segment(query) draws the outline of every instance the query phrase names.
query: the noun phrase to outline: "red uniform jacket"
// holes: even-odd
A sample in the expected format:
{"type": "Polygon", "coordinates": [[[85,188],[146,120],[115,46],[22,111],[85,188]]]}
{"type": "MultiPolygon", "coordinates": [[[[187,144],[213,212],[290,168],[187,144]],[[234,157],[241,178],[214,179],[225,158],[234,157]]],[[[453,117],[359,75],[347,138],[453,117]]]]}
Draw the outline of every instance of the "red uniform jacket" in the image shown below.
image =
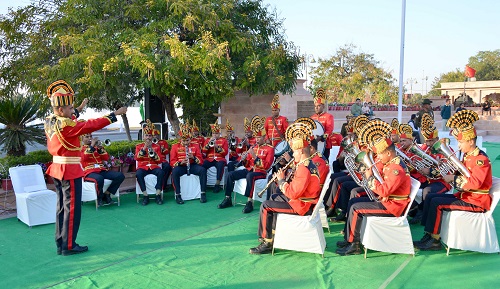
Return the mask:
{"type": "Polygon", "coordinates": [[[214,161],[213,160],[226,162],[226,158],[225,158],[228,153],[228,143],[226,139],[225,138],[221,138],[217,139],[215,143],[218,145],[218,150],[215,149],[215,146],[210,148],[209,146],[210,138],[207,138],[204,145],[202,149],[202,152],[205,157],[205,160],[212,161],[214,161]]]}
{"type": "Polygon", "coordinates": [[[205,138],[202,136],[200,135],[196,137],[192,137],[190,142],[191,144],[195,144],[199,146],[201,151],[201,149],[205,142],[205,138]]]}
{"type": "Polygon", "coordinates": [[[229,159],[232,160],[237,160],[239,157],[239,155],[237,151],[237,146],[241,141],[242,140],[235,136],[234,137],[236,144],[233,146],[231,146],[230,141],[231,140],[226,137],[227,143],[228,141],[229,153],[229,159]]]}
{"type": "Polygon", "coordinates": [[[487,155],[476,146],[476,149],[469,153],[464,158],[463,163],[467,168],[472,176],[469,179],[462,176],[455,177],[456,188],[460,191],[454,195],[457,197],[468,203],[476,205],[486,210],[489,210],[491,205],[491,197],[489,194],[492,184],[492,170],[490,161],[487,155]]]}
{"type": "MultiPolygon", "coordinates": [[[[185,146],[184,146],[180,143],[175,143],[177,144],[173,144],[171,149],[170,156],[170,165],[173,167],[180,166],[184,166],[185,164],[180,163],[186,159],[186,151],[185,146]]],[[[189,152],[193,153],[194,159],[190,159],[190,164],[202,164],[203,162],[202,154],[198,145],[191,142],[188,147],[189,152]]]]}
{"type": "MultiPolygon", "coordinates": [[[[236,148],[236,151],[238,154],[239,155],[238,160],[241,160],[241,155],[242,153],[247,151],[250,147],[255,146],[257,143],[257,139],[254,137],[250,137],[252,138],[248,138],[248,147],[247,145],[243,145],[242,148],[236,148]]],[[[241,141],[243,141],[242,139],[241,141]]]]}
{"type": "Polygon", "coordinates": [[[296,213],[303,216],[308,212],[311,206],[317,203],[320,193],[321,188],[320,185],[320,179],[318,170],[314,164],[308,160],[298,164],[291,182],[289,183],[284,183],[280,184],[280,190],[290,199],[289,203],[296,213]],[[302,198],[312,198],[316,200],[312,202],[305,202],[300,199],[302,198]]]}
{"type": "Polygon", "coordinates": [[[142,143],[137,145],[136,146],[135,158],[138,163],[137,168],[137,169],[152,170],[156,168],[160,168],[161,170],[161,165],[162,161],[160,158],[161,153],[159,144],[152,144],[152,149],[153,149],[155,153],[153,158],[149,157],[149,153],[147,148],[144,148],[145,144],[143,143],[142,143]]]}
{"type": "Polygon", "coordinates": [[[160,146],[160,159],[162,163],[168,161],[167,158],[167,157],[169,154],[169,146],[167,141],[165,140],[159,140],[157,144],[160,146]]]}
{"type": "Polygon", "coordinates": [[[76,121],[69,118],[61,117],[53,115],[46,119],[44,127],[47,138],[47,148],[49,152],[53,157],[53,162],[48,168],[46,174],[59,180],[69,180],[79,178],[84,176],[83,169],[81,163],[81,143],[80,136],[103,128],[113,122],[117,121],[116,116],[112,113],[101,118],[84,121],[76,121]],[[57,131],[61,132],[58,135],[57,131]]]}
{"type": "Polygon", "coordinates": [[[330,169],[328,163],[324,157],[323,155],[318,152],[317,153],[316,152],[311,160],[316,166],[318,170],[320,178],[320,185],[322,188],[326,178],[326,177],[330,169]]]}
{"type": "Polygon", "coordinates": [[[281,137],[280,132],[284,136],[289,124],[287,118],[283,116],[279,116],[275,118],[276,127],[274,126],[273,121],[273,117],[267,117],[265,123],[264,127],[266,132],[266,139],[268,139],[273,147],[275,147],[279,142],[283,140],[281,137]]]}
{"type": "Polygon", "coordinates": [[[343,148],[341,145],[341,143],[343,139],[342,135],[338,133],[331,133],[329,139],[332,147],[335,146],[340,146],[339,151],[336,157],[337,158],[339,157],[343,150],[343,148]]]}
{"type": "Polygon", "coordinates": [[[267,173],[267,171],[271,166],[273,162],[274,158],[274,148],[267,144],[260,146],[254,146],[254,150],[256,153],[256,158],[254,159],[251,154],[248,154],[246,161],[245,167],[250,171],[253,169],[254,172],[258,172],[267,173]]]}
{"type": "Polygon", "coordinates": [[[373,178],[368,183],[369,187],[373,192],[382,197],[389,197],[388,201],[382,201],[382,203],[387,210],[395,216],[398,217],[402,215],[410,200],[409,198],[411,187],[411,181],[410,177],[400,163],[400,158],[396,157],[386,164],[384,165],[383,169],[380,173],[383,179],[382,185],[377,179],[373,178]]]}
{"type": "Polygon", "coordinates": [[[109,155],[104,148],[98,149],[89,145],[83,145],[81,152],[81,158],[82,158],[81,162],[84,169],[84,177],[91,173],[98,173],[104,170],[109,169],[103,165],[103,161],[107,161],[109,159],[109,155]]]}
{"type": "Polygon", "coordinates": [[[325,142],[326,140],[325,148],[329,150],[332,146],[331,139],[328,137],[332,134],[334,127],[334,116],[328,113],[323,113],[321,114],[315,114],[311,116],[311,119],[315,120],[321,123],[324,129],[324,134],[328,135],[327,136],[325,142]]]}
{"type": "MultiPolygon", "coordinates": [[[[445,182],[438,170],[434,167],[432,167],[431,170],[431,177],[428,176],[427,178],[430,184],[431,183],[441,183],[446,187],[447,191],[451,190],[452,186],[449,183],[445,182]]],[[[441,159],[445,158],[445,156],[441,154],[433,154],[429,148],[425,143],[421,148],[424,151],[430,156],[435,159],[441,159]]]]}

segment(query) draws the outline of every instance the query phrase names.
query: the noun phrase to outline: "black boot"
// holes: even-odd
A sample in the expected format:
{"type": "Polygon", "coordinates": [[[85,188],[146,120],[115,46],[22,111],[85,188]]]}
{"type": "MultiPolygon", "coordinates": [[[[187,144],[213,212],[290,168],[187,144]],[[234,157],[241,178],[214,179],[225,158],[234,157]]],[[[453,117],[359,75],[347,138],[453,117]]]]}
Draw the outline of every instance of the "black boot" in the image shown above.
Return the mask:
{"type": "Polygon", "coordinates": [[[161,194],[159,194],[155,196],[155,200],[158,205],[162,205],[163,204],[163,200],[162,199],[161,194]]]}
{"type": "Polygon", "coordinates": [[[104,206],[103,205],[102,194],[101,196],[100,194],[97,198],[98,207],[104,206]]]}
{"type": "Polygon", "coordinates": [[[413,245],[416,247],[422,244],[427,242],[428,241],[432,238],[430,234],[426,233],[424,233],[424,236],[418,241],[413,241],[413,245]]]}
{"type": "Polygon", "coordinates": [[[437,251],[442,249],[443,248],[441,243],[440,240],[435,239],[431,237],[430,239],[425,242],[416,245],[417,248],[423,251],[437,251]]]}
{"type": "Polygon", "coordinates": [[[200,203],[205,203],[207,202],[206,193],[201,193],[200,198],[200,203]]]}
{"type": "Polygon", "coordinates": [[[184,204],[184,202],[180,194],[176,194],[175,199],[176,197],[176,203],[179,204],[184,204]]]}
{"type": "Polygon", "coordinates": [[[337,216],[337,212],[335,208],[333,206],[329,208],[326,212],[327,217],[335,217],[337,216]]]}
{"type": "Polygon", "coordinates": [[[422,210],[418,210],[416,214],[409,222],[409,224],[417,224],[421,223],[422,218],[423,216],[423,212],[422,210]]]}
{"type": "Polygon", "coordinates": [[[245,206],[243,210],[242,211],[244,214],[249,213],[253,211],[253,205],[252,201],[248,201],[245,206]]]}
{"type": "Polygon", "coordinates": [[[223,209],[229,207],[233,206],[232,205],[231,197],[227,197],[227,195],[223,200],[218,206],[219,209],[223,209]]]}
{"type": "Polygon", "coordinates": [[[342,241],[338,241],[336,244],[337,247],[340,248],[344,248],[351,244],[350,242],[343,240],[342,241]]]}
{"type": "Polygon", "coordinates": [[[251,248],[249,253],[252,254],[264,254],[271,253],[272,251],[272,244],[273,243],[264,241],[261,244],[254,248],[251,248]]]}
{"type": "Polygon", "coordinates": [[[342,256],[352,255],[356,255],[361,254],[362,250],[361,252],[360,243],[358,242],[354,242],[352,243],[351,243],[347,246],[344,248],[340,248],[336,250],[336,253],[342,256]]]}
{"type": "Polygon", "coordinates": [[[334,223],[346,222],[345,221],[347,220],[346,215],[342,212],[340,213],[334,218],[330,218],[330,221],[334,223]]]}
{"type": "Polygon", "coordinates": [[[215,184],[213,191],[213,193],[219,193],[221,191],[221,187],[220,184],[215,184]]]}
{"type": "Polygon", "coordinates": [[[112,199],[110,194],[104,194],[104,203],[105,201],[106,205],[110,205],[114,203],[114,201],[112,199]]]}
{"type": "Polygon", "coordinates": [[[145,206],[149,204],[149,195],[145,195],[147,196],[143,196],[142,205],[145,206]]]}
{"type": "Polygon", "coordinates": [[[88,247],[86,246],[75,245],[71,250],[62,250],[61,252],[63,256],[65,256],[82,253],[88,251],[88,247]]]}

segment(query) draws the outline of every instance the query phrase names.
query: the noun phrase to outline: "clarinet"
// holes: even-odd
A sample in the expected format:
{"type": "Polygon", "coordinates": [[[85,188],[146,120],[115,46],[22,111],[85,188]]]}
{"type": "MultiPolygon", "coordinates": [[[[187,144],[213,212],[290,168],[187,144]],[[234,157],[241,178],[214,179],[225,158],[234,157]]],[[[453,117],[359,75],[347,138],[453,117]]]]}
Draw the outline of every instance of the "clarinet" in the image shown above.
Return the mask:
{"type": "Polygon", "coordinates": [[[190,162],[188,154],[189,154],[189,148],[186,144],[185,148],[185,152],[187,161],[187,176],[190,176],[190,162]]]}

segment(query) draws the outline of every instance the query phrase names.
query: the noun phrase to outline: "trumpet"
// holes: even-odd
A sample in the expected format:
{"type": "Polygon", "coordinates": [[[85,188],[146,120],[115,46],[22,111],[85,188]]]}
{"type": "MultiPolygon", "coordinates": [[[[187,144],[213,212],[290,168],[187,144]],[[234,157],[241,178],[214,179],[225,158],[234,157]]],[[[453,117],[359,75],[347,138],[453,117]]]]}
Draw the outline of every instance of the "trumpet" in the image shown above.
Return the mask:
{"type": "Polygon", "coordinates": [[[159,139],[155,137],[152,139],[152,143],[155,144],[157,144],[159,141],[159,139]]]}
{"type": "Polygon", "coordinates": [[[432,150],[435,153],[439,153],[445,156],[445,158],[440,160],[438,164],[438,169],[441,175],[444,176],[450,174],[455,174],[453,173],[458,172],[467,178],[471,176],[469,171],[464,165],[456,156],[451,150],[449,146],[449,138],[443,138],[438,141],[433,145],[432,150]]]}
{"type": "Polygon", "coordinates": [[[154,158],[156,154],[156,153],[152,148],[148,148],[148,155],[150,158],[154,158]]]}
{"type": "Polygon", "coordinates": [[[101,147],[104,145],[104,146],[108,146],[111,145],[111,141],[110,139],[106,139],[103,143],[101,140],[99,140],[96,142],[96,146],[101,147]]]}
{"type": "Polygon", "coordinates": [[[241,149],[243,148],[243,144],[248,142],[248,138],[246,136],[238,145],[237,143],[237,148],[241,149]]]}
{"type": "Polygon", "coordinates": [[[234,148],[236,146],[237,142],[235,137],[231,137],[229,140],[229,145],[234,148]]]}
{"type": "MultiPolygon", "coordinates": [[[[270,184],[274,182],[277,178],[277,174],[275,174],[266,185],[264,189],[263,189],[257,194],[259,198],[261,198],[265,191],[266,191],[270,184]]],[[[287,170],[293,163],[294,161],[292,158],[283,168],[283,170],[287,170]]]]}
{"type": "Polygon", "coordinates": [[[209,147],[211,148],[215,146],[215,139],[212,138],[212,140],[211,138],[208,144],[209,147]]]}

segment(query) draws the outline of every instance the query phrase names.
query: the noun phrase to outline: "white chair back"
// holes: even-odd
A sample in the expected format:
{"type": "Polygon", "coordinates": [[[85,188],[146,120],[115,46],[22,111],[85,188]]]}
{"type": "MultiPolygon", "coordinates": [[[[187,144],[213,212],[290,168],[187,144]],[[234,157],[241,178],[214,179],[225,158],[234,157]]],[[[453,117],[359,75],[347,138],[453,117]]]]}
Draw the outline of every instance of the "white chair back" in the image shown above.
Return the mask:
{"type": "Polygon", "coordinates": [[[410,176],[411,182],[411,189],[409,197],[410,198],[410,202],[405,210],[405,212],[403,216],[403,218],[406,218],[409,212],[411,205],[417,194],[419,190],[421,183],[417,180],[411,177],[410,176]]]}
{"type": "Polygon", "coordinates": [[[318,204],[322,202],[327,190],[328,190],[329,184],[331,180],[330,175],[331,177],[332,172],[329,170],[322,189],[319,197],[318,202],[313,210],[313,211],[310,217],[311,220],[314,219],[317,214],[318,214],[320,207],[318,204]]]}
{"type": "Polygon", "coordinates": [[[11,177],[14,191],[16,193],[28,193],[42,190],[46,190],[47,188],[41,167],[35,164],[35,165],[22,166],[14,167],[9,168],[9,173],[11,177]]]}
{"type": "Polygon", "coordinates": [[[491,195],[492,201],[489,211],[485,212],[485,214],[487,217],[491,216],[495,209],[500,199],[500,178],[494,177],[492,179],[492,186],[490,189],[489,194],[491,195]]]}

